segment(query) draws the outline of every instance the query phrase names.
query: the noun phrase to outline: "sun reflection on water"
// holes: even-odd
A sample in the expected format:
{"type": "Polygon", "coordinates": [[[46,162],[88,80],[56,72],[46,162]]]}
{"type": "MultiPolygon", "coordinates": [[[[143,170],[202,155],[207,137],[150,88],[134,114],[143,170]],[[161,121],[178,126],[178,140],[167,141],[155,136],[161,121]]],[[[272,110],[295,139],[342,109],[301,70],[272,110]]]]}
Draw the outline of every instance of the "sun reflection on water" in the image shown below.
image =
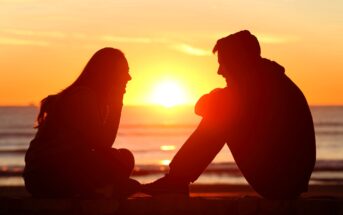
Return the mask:
{"type": "Polygon", "coordinates": [[[170,164],[171,160],[165,159],[166,160],[161,160],[160,163],[161,164],[166,166],[170,164]]]}
{"type": "Polygon", "coordinates": [[[172,151],[176,149],[176,146],[174,145],[162,145],[161,147],[160,145],[160,150],[165,151],[172,151]]]}

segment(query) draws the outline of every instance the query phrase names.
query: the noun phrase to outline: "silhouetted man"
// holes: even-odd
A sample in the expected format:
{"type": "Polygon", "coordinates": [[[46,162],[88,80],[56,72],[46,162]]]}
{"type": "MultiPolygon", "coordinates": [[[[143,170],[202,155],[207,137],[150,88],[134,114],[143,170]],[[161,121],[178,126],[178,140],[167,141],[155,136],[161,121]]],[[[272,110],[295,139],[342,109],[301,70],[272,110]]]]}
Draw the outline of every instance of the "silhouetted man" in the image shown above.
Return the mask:
{"type": "Polygon", "coordinates": [[[260,57],[260,47],[256,37],[248,31],[242,31],[218,40],[212,52],[218,53],[219,68],[217,73],[223,76],[227,83],[227,87],[220,89],[216,89],[200,98],[195,108],[196,114],[202,116],[202,120],[197,128],[177,153],[170,164],[170,172],[164,177],[150,184],[145,185],[143,190],[149,194],[180,193],[188,195],[188,184],[196,180],[226,143],[229,147],[238,166],[247,181],[261,196],[271,199],[290,199],[298,197],[301,193],[307,191],[309,179],[315,164],[315,137],[313,123],[309,107],[304,96],[301,91],[284,73],[284,68],[275,62],[260,57]]]}

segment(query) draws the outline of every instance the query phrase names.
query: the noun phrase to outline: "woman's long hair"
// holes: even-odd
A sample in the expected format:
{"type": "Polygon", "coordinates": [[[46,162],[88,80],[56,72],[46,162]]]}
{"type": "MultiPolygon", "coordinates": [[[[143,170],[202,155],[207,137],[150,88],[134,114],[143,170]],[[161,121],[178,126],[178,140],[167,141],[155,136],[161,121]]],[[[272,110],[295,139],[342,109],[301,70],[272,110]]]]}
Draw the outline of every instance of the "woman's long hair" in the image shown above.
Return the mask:
{"type": "Polygon", "coordinates": [[[121,51],[117,49],[111,48],[103,48],[96,52],[89,61],[82,72],[76,80],[69,86],[63,90],[59,93],[52,95],[50,95],[45,98],[41,100],[40,106],[40,110],[35,123],[35,128],[40,128],[44,123],[49,114],[55,106],[57,100],[62,94],[66,94],[76,87],[83,86],[87,87],[93,90],[97,95],[103,95],[107,93],[111,84],[110,81],[115,79],[113,77],[117,75],[116,72],[116,67],[120,61],[126,60],[125,55],[121,51]]]}

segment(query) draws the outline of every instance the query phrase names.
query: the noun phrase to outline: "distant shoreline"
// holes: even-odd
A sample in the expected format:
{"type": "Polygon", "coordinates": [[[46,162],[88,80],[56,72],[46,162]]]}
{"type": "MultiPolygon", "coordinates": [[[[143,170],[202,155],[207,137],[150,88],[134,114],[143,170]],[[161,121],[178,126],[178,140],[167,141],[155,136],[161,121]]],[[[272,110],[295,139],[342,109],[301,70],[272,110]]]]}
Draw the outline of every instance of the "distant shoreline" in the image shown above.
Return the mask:
{"type": "MultiPolygon", "coordinates": [[[[172,107],[167,108],[162,106],[149,104],[145,105],[126,105],[124,104],[125,107],[131,107],[138,108],[142,107],[149,108],[161,108],[170,109],[175,108],[190,107],[194,107],[194,105],[192,104],[177,105],[172,107]]],[[[30,104],[28,105],[0,105],[0,108],[25,108],[30,107],[39,108],[39,104],[30,104]]],[[[316,104],[310,105],[312,104],[308,105],[312,108],[312,107],[316,108],[317,107],[333,107],[331,108],[339,107],[339,108],[343,107],[343,104],[316,104]]]]}

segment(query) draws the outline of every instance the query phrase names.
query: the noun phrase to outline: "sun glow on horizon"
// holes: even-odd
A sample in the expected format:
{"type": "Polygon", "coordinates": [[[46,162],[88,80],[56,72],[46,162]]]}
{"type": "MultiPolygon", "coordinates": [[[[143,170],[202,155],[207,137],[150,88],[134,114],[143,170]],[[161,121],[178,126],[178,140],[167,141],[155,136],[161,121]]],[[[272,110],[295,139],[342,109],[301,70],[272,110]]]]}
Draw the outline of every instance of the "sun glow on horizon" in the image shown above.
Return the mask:
{"type": "Polygon", "coordinates": [[[150,101],[153,104],[161,105],[167,108],[173,107],[173,106],[185,104],[187,103],[186,92],[177,81],[171,80],[166,80],[157,84],[153,89],[153,90],[150,101]]]}

